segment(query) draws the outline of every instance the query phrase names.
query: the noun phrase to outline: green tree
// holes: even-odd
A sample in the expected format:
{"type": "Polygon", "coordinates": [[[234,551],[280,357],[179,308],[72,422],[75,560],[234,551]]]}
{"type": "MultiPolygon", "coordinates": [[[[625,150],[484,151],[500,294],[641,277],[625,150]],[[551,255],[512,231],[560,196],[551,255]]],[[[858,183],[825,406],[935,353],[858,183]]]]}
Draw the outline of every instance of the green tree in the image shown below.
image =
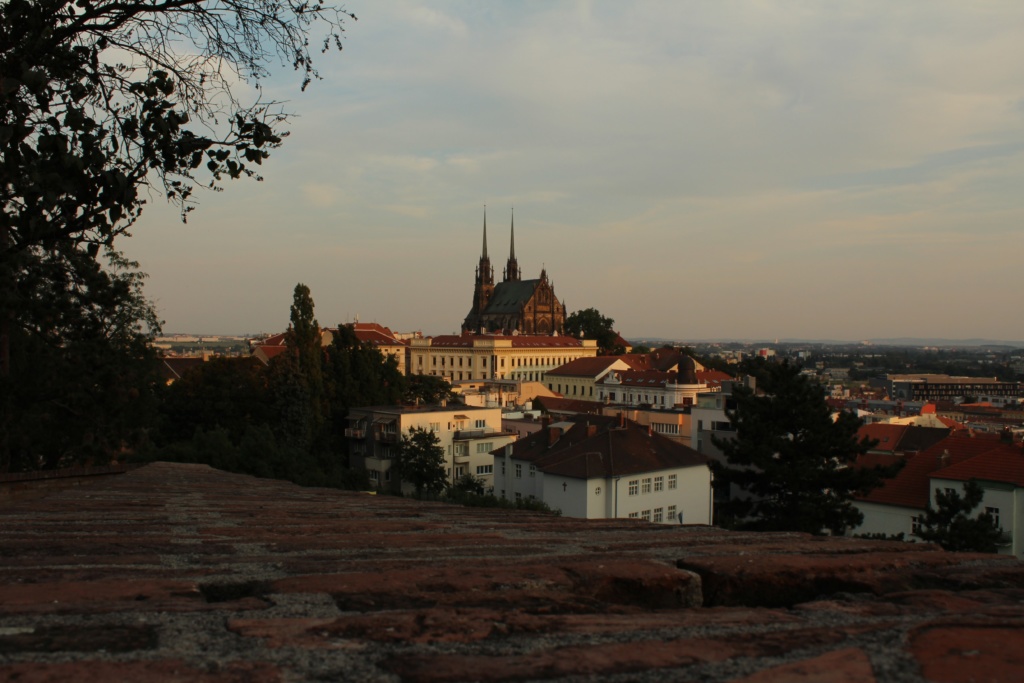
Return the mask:
{"type": "Polygon", "coordinates": [[[300,446],[309,449],[322,438],[322,432],[328,407],[325,403],[322,363],[323,352],[320,327],[314,315],[314,303],[308,286],[298,282],[293,293],[293,302],[290,309],[290,323],[285,336],[285,344],[291,353],[287,356],[280,356],[273,362],[283,372],[294,376],[289,379],[302,385],[296,391],[302,394],[307,405],[302,406],[303,419],[307,424],[299,425],[295,436],[301,435],[300,446]]]}
{"type": "Polygon", "coordinates": [[[895,475],[895,468],[861,468],[853,466],[857,456],[866,452],[871,445],[869,441],[856,439],[861,420],[851,413],[841,412],[834,420],[820,390],[801,375],[798,368],[783,362],[766,366],[762,382],[763,396],[745,387],[734,388],[735,409],[726,412],[736,438],[712,440],[725,454],[727,465],[717,467],[716,480],[739,489],[740,494],[723,506],[720,512],[724,523],[745,529],[802,531],[817,534],[827,531],[838,534],[862,522],[862,516],[852,503],[852,499],[881,485],[884,477],[895,475]]]}
{"type": "Polygon", "coordinates": [[[437,494],[445,489],[447,482],[444,452],[437,437],[433,432],[419,428],[411,427],[408,435],[403,435],[398,457],[396,461],[399,479],[415,486],[417,498],[425,494],[437,494]]]}
{"type": "Polygon", "coordinates": [[[983,489],[975,480],[964,482],[962,496],[953,490],[945,491],[936,489],[936,507],[929,506],[921,523],[921,529],[915,534],[923,540],[937,543],[949,551],[997,552],[1000,544],[1004,542],[1004,533],[990,513],[985,512],[972,516],[973,511],[980,505],[983,497],[983,489]]]}
{"type": "Polygon", "coordinates": [[[587,339],[596,340],[601,353],[617,355],[624,353],[624,349],[616,344],[617,334],[614,329],[614,320],[601,314],[597,309],[589,308],[574,312],[565,318],[564,328],[566,333],[579,339],[587,339]]]}

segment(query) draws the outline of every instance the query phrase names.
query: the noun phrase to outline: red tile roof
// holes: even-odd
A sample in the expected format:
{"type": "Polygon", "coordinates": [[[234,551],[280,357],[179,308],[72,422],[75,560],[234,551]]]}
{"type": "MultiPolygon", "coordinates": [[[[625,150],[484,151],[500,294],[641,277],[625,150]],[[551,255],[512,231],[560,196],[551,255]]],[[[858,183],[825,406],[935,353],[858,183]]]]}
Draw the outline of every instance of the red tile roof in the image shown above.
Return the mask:
{"type": "MultiPolygon", "coordinates": [[[[937,470],[944,469],[958,473],[952,467],[1001,446],[1000,442],[987,439],[978,439],[954,434],[921,452],[907,455],[903,458],[905,465],[895,477],[886,481],[883,486],[862,497],[864,501],[923,510],[929,505],[931,486],[930,479],[937,470]]],[[[858,466],[869,466],[880,457],[891,457],[869,454],[858,459],[858,466]]]]}
{"type": "Polygon", "coordinates": [[[696,370],[695,373],[698,384],[704,384],[710,387],[720,387],[722,382],[734,379],[732,376],[725,372],[718,370],[696,370]]]}
{"type": "Polygon", "coordinates": [[[552,413],[567,414],[600,414],[602,408],[604,404],[599,402],[574,399],[568,399],[560,396],[556,397],[543,396],[539,396],[534,399],[534,404],[540,406],[542,410],[552,413]]]}
{"type": "Polygon", "coordinates": [[[908,428],[908,425],[884,423],[873,423],[863,425],[858,429],[857,438],[859,442],[865,438],[878,442],[873,446],[872,451],[882,451],[893,453],[898,452],[898,446],[904,434],[908,428]]]}
{"type": "Polygon", "coordinates": [[[607,371],[610,366],[620,360],[617,356],[598,356],[597,357],[581,358],[573,360],[547,372],[545,376],[562,376],[595,378],[607,371]]]}
{"type": "Polygon", "coordinates": [[[1024,451],[1019,444],[1000,443],[990,450],[979,454],[967,460],[933,472],[932,477],[946,479],[966,481],[972,479],[1009,483],[1019,487],[1024,487],[1024,451]]]}

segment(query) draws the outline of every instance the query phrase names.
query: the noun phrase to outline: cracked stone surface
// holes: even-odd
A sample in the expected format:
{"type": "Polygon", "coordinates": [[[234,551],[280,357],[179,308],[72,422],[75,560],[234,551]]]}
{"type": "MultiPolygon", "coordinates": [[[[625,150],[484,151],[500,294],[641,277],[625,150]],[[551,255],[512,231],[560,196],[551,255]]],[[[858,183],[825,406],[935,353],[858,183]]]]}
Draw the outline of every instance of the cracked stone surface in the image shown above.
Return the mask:
{"type": "Polygon", "coordinates": [[[1024,680],[1024,563],[1004,556],[946,553],[931,545],[819,537],[790,533],[757,534],[619,520],[584,521],[515,511],[472,508],[315,488],[221,472],[204,466],[156,463],[138,469],[88,478],[32,496],[21,481],[0,512],[0,680],[35,681],[438,681],[704,681],[947,682],[1024,680]]]}

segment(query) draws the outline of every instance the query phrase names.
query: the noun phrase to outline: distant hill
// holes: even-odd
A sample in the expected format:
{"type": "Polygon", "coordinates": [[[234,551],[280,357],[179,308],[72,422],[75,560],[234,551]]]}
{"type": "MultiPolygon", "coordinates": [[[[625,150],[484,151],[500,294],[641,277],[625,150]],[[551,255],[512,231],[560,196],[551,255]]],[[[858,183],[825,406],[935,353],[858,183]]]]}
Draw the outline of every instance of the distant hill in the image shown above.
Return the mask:
{"type": "Polygon", "coordinates": [[[1013,341],[978,338],[963,339],[903,337],[897,338],[876,338],[861,340],[814,339],[798,338],[763,339],[753,338],[713,338],[678,340],[638,336],[626,337],[632,341],[642,341],[650,345],[666,343],[675,344],[692,344],[733,343],[770,346],[774,344],[804,344],[849,345],[865,343],[878,346],[915,347],[935,347],[950,348],[975,347],[1009,349],[1024,349],[1024,341],[1013,341]]]}

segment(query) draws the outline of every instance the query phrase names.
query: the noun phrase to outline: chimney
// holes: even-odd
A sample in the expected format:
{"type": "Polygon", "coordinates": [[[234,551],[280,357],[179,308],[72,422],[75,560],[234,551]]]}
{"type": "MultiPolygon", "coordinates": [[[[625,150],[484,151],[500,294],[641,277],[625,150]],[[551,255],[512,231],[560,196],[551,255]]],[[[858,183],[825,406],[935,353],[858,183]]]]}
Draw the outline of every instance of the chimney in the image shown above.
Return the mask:
{"type": "Polygon", "coordinates": [[[653,436],[653,428],[651,424],[648,424],[648,428],[647,430],[649,438],[651,436],[653,436]]]}
{"type": "Polygon", "coordinates": [[[596,436],[598,429],[597,425],[593,425],[588,423],[587,426],[587,436],[588,438],[596,436]]]}
{"type": "Polygon", "coordinates": [[[619,427],[624,429],[625,425],[625,416],[623,411],[619,411],[618,415],[619,417],[619,427]]]}
{"type": "Polygon", "coordinates": [[[559,439],[561,435],[561,431],[558,427],[548,426],[548,443],[549,447],[554,445],[559,439]]]}

